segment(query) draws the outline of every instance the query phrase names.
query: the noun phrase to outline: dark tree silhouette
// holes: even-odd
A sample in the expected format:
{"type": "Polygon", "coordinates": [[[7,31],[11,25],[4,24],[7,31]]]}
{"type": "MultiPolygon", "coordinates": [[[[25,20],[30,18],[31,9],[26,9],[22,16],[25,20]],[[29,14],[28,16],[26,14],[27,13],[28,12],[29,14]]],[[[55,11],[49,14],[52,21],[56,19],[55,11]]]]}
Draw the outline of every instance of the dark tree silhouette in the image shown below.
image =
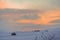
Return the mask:
{"type": "Polygon", "coordinates": [[[13,36],[15,36],[17,34],[14,32],[10,34],[13,36]]]}

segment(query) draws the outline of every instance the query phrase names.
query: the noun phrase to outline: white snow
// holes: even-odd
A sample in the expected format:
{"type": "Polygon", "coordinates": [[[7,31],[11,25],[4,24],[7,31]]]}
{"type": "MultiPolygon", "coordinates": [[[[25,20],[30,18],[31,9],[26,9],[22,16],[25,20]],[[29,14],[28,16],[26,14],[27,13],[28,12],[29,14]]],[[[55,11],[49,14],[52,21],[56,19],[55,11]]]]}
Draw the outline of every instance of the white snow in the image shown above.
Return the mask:
{"type": "Polygon", "coordinates": [[[12,36],[10,32],[0,32],[0,40],[60,40],[60,33],[59,29],[54,29],[52,30],[42,30],[38,32],[33,31],[29,32],[16,32],[16,35],[14,36],[12,36]]]}

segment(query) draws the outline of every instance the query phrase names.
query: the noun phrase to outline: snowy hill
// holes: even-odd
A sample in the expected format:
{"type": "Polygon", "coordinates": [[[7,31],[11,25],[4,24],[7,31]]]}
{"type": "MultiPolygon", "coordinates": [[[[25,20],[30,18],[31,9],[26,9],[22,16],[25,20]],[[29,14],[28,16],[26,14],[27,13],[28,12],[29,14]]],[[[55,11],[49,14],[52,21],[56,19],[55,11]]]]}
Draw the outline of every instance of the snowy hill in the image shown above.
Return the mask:
{"type": "Polygon", "coordinates": [[[38,32],[33,31],[29,32],[16,32],[16,35],[14,36],[10,35],[12,34],[8,32],[0,32],[0,40],[60,40],[60,34],[59,36],[60,32],[57,28],[58,31],[57,32],[55,28],[53,31],[47,30],[42,30],[38,32]],[[54,32],[54,30],[55,30],[55,31],[54,32]]]}

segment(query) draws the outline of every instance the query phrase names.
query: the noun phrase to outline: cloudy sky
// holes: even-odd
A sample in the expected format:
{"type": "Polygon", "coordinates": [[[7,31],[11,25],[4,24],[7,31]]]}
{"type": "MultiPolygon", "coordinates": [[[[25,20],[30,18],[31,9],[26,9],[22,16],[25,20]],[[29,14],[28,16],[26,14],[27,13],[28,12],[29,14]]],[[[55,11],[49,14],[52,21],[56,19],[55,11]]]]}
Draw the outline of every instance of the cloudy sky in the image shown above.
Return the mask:
{"type": "Polygon", "coordinates": [[[56,28],[60,27],[60,0],[0,0],[0,9],[2,9],[5,11],[3,12],[4,11],[0,11],[0,15],[1,13],[0,18],[0,30],[7,30],[7,29],[11,31],[20,31],[23,30],[23,31],[27,30],[25,31],[30,30],[34,30],[41,29],[39,30],[45,29],[56,28]],[[23,12],[25,14],[20,13],[20,14],[17,13],[15,14],[10,11],[10,14],[9,12],[8,14],[6,10],[4,10],[5,8],[14,9],[24,9],[22,10],[27,9],[33,10],[31,9],[38,10],[39,10],[39,12],[35,14],[31,13],[33,14],[28,14],[30,13],[26,14],[23,12]],[[4,13],[5,12],[6,12],[6,14],[4,13]],[[41,11],[42,9],[42,13],[41,11]],[[44,10],[44,11],[43,12],[43,10],[44,10]],[[28,25],[27,26],[27,24],[28,24],[28,25]]]}
{"type": "MultiPolygon", "coordinates": [[[[55,8],[60,8],[60,0],[1,0],[0,3],[0,4],[5,3],[1,6],[5,5],[4,9],[5,8],[12,8],[25,9],[45,9],[43,10],[48,9],[55,9],[53,8],[57,9],[55,8]],[[1,3],[1,1],[2,1],[2,2],[1,3]],[[3,3],[3,1],[4,1],[4,2],[3,3]]],[[[2,8],[3,8],[3,7],[2,6],[2,8]]]]}

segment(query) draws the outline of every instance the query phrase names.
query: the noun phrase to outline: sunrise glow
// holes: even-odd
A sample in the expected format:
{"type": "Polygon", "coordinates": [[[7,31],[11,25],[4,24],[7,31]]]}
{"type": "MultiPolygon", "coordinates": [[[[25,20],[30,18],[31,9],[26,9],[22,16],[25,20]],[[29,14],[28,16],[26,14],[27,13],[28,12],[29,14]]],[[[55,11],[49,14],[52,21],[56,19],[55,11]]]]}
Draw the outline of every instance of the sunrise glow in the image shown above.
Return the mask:
{"type": "MultiPolygon", "coordinates": [[[[27,15],[28,16],[28,14],[23,15],[21,12],[20,14],[16,13],[16,14],[13,14],[13,13],[6,13],[6,14],[2,14],[0,16],[4,21],[6,21],[8,25],[10,25],[12,29],[12,27],[14,28],[13,26],[19,26],[19,27],[15,27],[15,29],[19,29],[20,26],[20,23],[24,24],[26,26],[25,24],[34,24],[34,25],[49,25],[50,26],[50,25],[56,25],[56,24],[60,24],[60,23],[51,23],[51,21],[58,20],[60,19],[60,6],[59,6],[60,4],[59,4],[58,3],[56,4],[55,3],[53,4],[53,2],[56,2],[56,1],[52,1],[52,0],[49,1],[49,0],[46,1],[45,0],[39,0],[37,1],[37,0],[34,0],[32,1],[32,0],[17,0],[17,1],[16,0],[14,1],[14,0],[0,0],[0,9],[3,9],[4,10],[4,9],[17,9],[17,10],[21,10],[21,9],[24,10],[24,9],[28,9],[28,10],[39,10],[39,12],[37,13],[38,18],[37,19],[23,19],[21,17],[27,15]],[[52,1],[52,4],[51,1],[52,1]],[[58,5],[57,5],[58,4],[58,5]],[[42,12],[41,11],[42,11],[42,12]],[[7,20],[7,21],[6,20],[7,20]]],[[[24,30],[27,31],[27,30],[35,30],[36,29],[37,30],[37,29],[40,30],[40,29],[42,30],[42,29],[44,29],[44,28],[32,28],[32,27],[31,28],[25,28],[24,27],[22,28],[24,32],[24,30]]],[[[34,14],[32,13],[31,15],[33,16],[32,14],[34,14]]],[[[33,18],[31,17],[31,18],[33,18]]],[[[8,28],[8,27],[7,27],[8,28]]]]}

